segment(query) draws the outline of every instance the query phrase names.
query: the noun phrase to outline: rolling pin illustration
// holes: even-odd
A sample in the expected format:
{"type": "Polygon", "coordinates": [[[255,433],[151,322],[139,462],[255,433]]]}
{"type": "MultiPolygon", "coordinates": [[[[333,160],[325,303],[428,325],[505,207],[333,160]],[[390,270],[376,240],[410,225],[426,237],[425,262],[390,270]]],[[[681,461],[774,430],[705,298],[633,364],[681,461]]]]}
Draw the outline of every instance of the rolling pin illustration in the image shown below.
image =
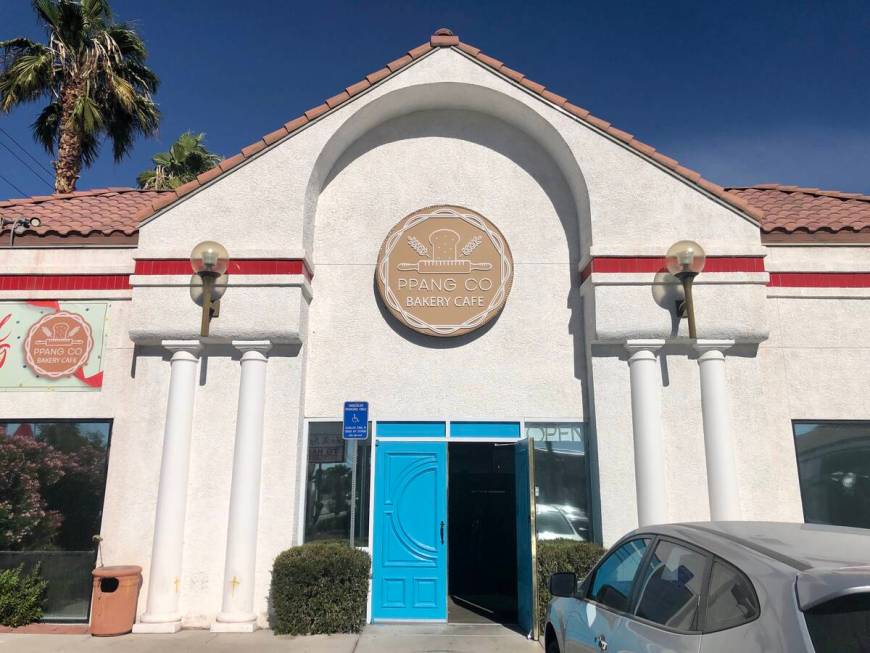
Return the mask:
{"type": "Polygon", "coordinates": [[[487,271],[492,269],[492,264],[487,262],[483,263],[475,263],[466,259],[459,259],[457,252],[460,236],[456,231],[449,229],[439,229],[432,232],[429,237],[429,241],[432,247],[432,258],[422,260],[412,263],[399,263],[396,269],[404,271],[415,271],[419,273],[438,274],[466,274],[472,271],[487,271]]]}

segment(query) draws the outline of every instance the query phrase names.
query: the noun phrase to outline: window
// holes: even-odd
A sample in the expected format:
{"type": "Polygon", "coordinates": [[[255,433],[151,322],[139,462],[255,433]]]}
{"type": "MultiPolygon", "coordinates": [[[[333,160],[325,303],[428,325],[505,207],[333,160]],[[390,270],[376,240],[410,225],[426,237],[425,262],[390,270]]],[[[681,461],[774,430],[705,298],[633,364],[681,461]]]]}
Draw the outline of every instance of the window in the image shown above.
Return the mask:
{"type": "Polygon", "coordinates": [[[629,611],[632,586],[633,582],[650,541],[644,538],[629,541],[610,553],[600,565],[595,572],[588,598],[610,608],[623,612],[629,611]]]}
{"type": "Polygon", "coordinates": [[[526,423],[526,434],[534,442],[536,514],[537,537],[542,540],[558,538],[580,540],[592,540],[589,503],[589,477],[585,425],[581,423],[526,423]]]}
{"type": "Polygon", "coordinates": [[[369,424],[369,436],[366,440],[346,441],[342,439],[342,422],[309,422],[308,427],[308,449],[304,541],[323,540],[344,540],[355,546],[368,547],[370,480],[371,428],[369,424]]]}
{"type": "Polygon", "coordinates": [[[818,653],[862,653],[870,649],[870,594],[863,593],[839,597],[809,610],[805,613],[806,624],[812,640],[814,650],[818,653]]]}
{"type": "Polygon", "coordinates": [[[800,484],[806,522],[870,528],[870,422],[796,422],[794,428],[800,484]]]}
{"type": "Polygon", "coordinates": [[[647,564],[640,585],[640,598],[636,613],[639,617],[670,628],[686,631],[697,630],[697,617],[700,597],[708,558],[702,554],[667,541],[660,541],[647,564]]]}
{"type": "Polygon", "coordinates": [[[89,613],[91,582],[90,573],[95,561],[95,545],[93,539],[100,531],[111,423],[107,421],[44,421],[14,422],[0,422],[0,569],[24,565],[27,570],[39,562],[42,575],[48,582],[45,619],[49,621],[86,621],[89,613]]]}
{"type": "Polygon", "coordinates": [[[749,579],[743,574],[731,566],[717,560],[713,563],[706,605],[704,631],[712,632],[729,628],[747,623],[755,619],[759,613],[759,607],[757,597],[749,579]]]}

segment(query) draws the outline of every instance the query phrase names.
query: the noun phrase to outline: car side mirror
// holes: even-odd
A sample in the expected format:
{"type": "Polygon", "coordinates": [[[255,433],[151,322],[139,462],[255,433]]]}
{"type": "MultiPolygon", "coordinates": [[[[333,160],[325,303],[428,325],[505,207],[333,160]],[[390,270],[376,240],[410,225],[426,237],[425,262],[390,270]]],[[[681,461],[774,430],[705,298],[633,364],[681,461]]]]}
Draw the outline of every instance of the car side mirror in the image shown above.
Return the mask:
{"type": "Polygon", "coordinates": [[[549,592],[554,597],[573,597],[577,588],[577,579],[575,573],[566,572],[564,573],[556,573],[551,575],[549,581],[549,592]]]}

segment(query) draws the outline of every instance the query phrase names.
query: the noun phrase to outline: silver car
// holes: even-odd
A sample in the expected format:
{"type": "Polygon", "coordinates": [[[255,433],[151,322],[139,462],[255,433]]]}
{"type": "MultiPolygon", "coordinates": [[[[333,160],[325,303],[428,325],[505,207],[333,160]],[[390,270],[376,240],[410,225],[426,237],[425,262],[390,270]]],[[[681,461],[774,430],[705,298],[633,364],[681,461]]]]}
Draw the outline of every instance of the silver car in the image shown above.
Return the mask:
{"type": "Polygon", "coordinates": [[[595,653],[599,651],[649,653],[800,653],[870,653],[870,530],[819,525],[754,522],[710,522],[665,525],[639,529],[622,538],[579,584],[573,573],[554,574],[550,580],[551,601],[545,632],[546,653],[595,653]]]}

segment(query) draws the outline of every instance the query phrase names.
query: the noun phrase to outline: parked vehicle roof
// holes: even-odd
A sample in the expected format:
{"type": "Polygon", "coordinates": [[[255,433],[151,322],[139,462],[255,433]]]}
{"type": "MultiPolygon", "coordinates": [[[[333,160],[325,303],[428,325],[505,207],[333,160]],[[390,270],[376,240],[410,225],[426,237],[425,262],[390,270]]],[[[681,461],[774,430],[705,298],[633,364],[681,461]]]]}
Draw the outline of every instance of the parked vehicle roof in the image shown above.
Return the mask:
{"type": "Polygon", "coordinates": [[[721,538],[740,545],[750,552],[775,560],[800,572],[812,569],[830,569],[870,565],[870,530],[855,528],[815,524],[776,522],[748,522],[702,522],[662,525],[646,530],[691,540],[694,532],[706,539],[713,537],[721,538]]]}

